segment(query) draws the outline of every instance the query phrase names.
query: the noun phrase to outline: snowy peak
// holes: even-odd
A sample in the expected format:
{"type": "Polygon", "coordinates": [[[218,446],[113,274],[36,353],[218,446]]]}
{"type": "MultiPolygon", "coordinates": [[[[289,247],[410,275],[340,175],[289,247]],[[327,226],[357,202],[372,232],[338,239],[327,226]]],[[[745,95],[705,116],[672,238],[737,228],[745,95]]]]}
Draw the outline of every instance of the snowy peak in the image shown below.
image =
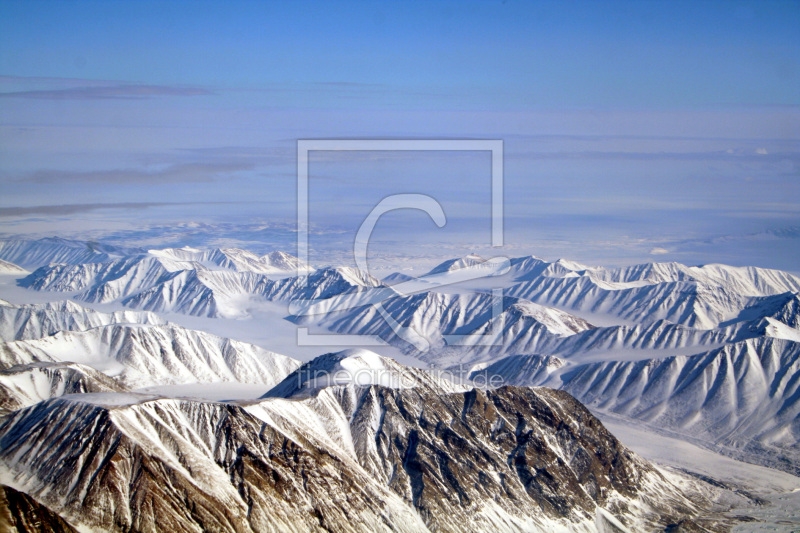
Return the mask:
{"type": "Polygon", "coordinates": [[[203,250],[187,247],[148,251],[150,255],[166,259],[180,263],[181,269],[203,269],[216,270],[220,269],[271,275],[298,275],[312,270],[295,257],[280,251],[272,252],[263,256],[258,256],[248,251],[234,248],[203,250]]]}
{"type": "Polygon", "coordinates": [[[81,296],[84,300],[97,303],[106,303],[126,296],[152,286],[174,275],[180,268],[174,262],[146,255],[141,255],[104,263],[88,263],[76,265],[60,264],[41,267],[19,282],[20,286],[36,290],[67,292],[86,291],[81,296]]]}
{"type": "Polygon", "coordinates": [[[757,321],[761,319],[767,318],[775,320],[784,324],[790,328],[800,330],[800,293],[787,292],[782,294],[752,299],[749,305],[742,310],[737,317],[728,322],[731,323],[746,321],[757,321]]]}
{"type": "Polygon", "coordinates": [[[595,279],[620,283],[634,283],[638,282],[652,284],[681,281],[693,282],[712,287],[723,287],[730,291],[746,296],[766,296],[789,292],[800,292],[800,278],[782,271],[753,267],[736,267],[717,264],[691,267],[672,262],[670,263],[648,263],[617,269],[593,271],[592,275],[595,279]]]}
{"type": "Polygon", "coordinates": [[[382,278],[381,282],[386,285],[390,286],[396,284],[417,280],[418,278],[404,273],[398,272],[394,272],[382,278]]]}
{"type": "Polygon", "coordinates": [[[486,262],[486,259],[476,254],[469,254],[469,255],[459,258],[452,259],[444,262],[435,267],[426,274],[426,276],[431,275],[455,271],[461,269],[478,265],[486,262]]]}
{"type": "Polygon", "coordinates": [[[346,283],[352,286],[359,286],[369,288],[383,286],[380,281],[364,271],[351,267],[325,267],[309,275],[307,279],[309,284],[330,283],[328,282],[341,283],[346,283]]]}
{"type": "Polygon", "coordinates": [[[534,320],[546,328],[548,332],[555,335],[568,336],[594,328],[594,326],[588,322],[563,311],[533,303],[533,302],[522,300],[511,305],[507,311],[508,315],[518,319],[529,318],[534,320]]]}
{"type": "Polygon", "coordinates": [[[311,301],[328,299],[334,296],[356,293],[383,286],[381,281],[358,269],[347,267],[326,267],[317,270],[306,276],[294,277],[268,282],[264,287],[261,294],[270,300],[292,301],[297,300],[311,301]]]}
{"type": "Polygon", "coordinates": [[[567,335],[593,328],[591,324],[566,312],[538,305],[515,298],[495,299],[491,294],[479,293],[456,294],[435,292],[425,292],[408,296],[391,296],[381,302],[382,311],[378,311],[374,305],[361,305],[348,310],[324,315],[316,320],[315,324],[339,333],[377,336],[406,350],[430,351],[424,358],[433,361],[439,352],[450,345],[471,348],[459,350],[464,362],[488,350],[500,351],[514,349],[514,343],[527,343],[567,335]],[[470,349],[486,345],[486,349],[470,349]],[[486,339],[495,334],[491,342],[486,339]],[[496,310],[499,315],[493,320],[496,310]]]}
{"type": "MultiPolygon", "coordinates": [[[[309,270],[287,254],[278,253],[265,259],[248,252],[233,249],[202,251],[189,248],[176,249],[152,250],[148,253],[103,263],[89,263],[77,265],[51,265],[40,268],[19,282],[20,286],[36,290],[76,293],[75,298],[94,303],[119,302],[129,307],[157,312],[177,312],[198,316],[239,318],[246,313],[239,305],[241,300],[250,297],[262,298],[275,281],[268,278],[266,273],[284,277],[287,273],[284,266],[305,271],[309,270]]],[[[357,280],[357,274],[349,274],[347,280],[357,280]]]]}
{"type": "Polygon", "coordinates": [[[462,390],[455,385],[423,370],[400,365],[393,359],[381,356],[371,351],[362,349],[355,349],[322,355],[303,365],[288,376],[279,384],[263,397],[281,397],[285,398],[310,396],[325,388],[351,385],[358,387],[376,385],[392,388],[405,388],[424,387],[442,393],[462,390]]]}
{"type": "Polygon", "coordinates": [[[293,275],[299,275],[313,271],[313,268],[306,264],[298,258],[287,253],[279,251],[275,251],[260,257],[263,261],[278,271],[293,275]]]}

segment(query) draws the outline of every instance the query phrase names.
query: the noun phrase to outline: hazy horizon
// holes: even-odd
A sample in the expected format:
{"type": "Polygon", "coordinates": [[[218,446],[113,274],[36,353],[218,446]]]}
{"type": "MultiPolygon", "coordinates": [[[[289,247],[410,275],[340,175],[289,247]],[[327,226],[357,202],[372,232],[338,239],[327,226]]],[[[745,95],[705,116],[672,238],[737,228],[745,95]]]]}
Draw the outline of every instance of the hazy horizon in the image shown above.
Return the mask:
{"type": "Polygon", "coordinates": [[[312,154],[309,176],[313,263],[346,262],[355,229],[379,199],[394,193],[425,193],[440,201],[449,221],[441,230],[421,213],[391,213],[379,223],[369,252],[377,267],[387,270],[415,261],[426,263],[475,251],[492,255],[534,255],[610,265],[662,260],[694,264],[716,262],[800,271],[800,24],[800,6],[795,2],[609,2],[527,3],[519,2],[402,4],[289,3],[85,2],[4,2],[0,6],[0,233],[4,236],[61,236],[138,245],[224,245],[296,250],[296,140],[333,138],[500,139],[505,143],[505,248],[489,248],[489,161],[487,153],[384,153],[312,154]]]}

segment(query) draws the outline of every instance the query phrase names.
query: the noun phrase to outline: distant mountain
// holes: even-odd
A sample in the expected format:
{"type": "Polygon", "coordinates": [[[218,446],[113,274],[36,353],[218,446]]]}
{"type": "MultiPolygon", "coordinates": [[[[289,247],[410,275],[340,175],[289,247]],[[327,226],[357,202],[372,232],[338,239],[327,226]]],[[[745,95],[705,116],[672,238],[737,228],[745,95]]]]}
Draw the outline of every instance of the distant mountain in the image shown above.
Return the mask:
{"type": "Polygon", "coordinates": [[[471,376],[483,381],[495,376],[495,383],[535,386],[549,386],[564,389],[590,407],[624,416],[726,449],[734,455],[745,455],[751,460],[800,474],[800,342],[766,337],[748,339],[698,354],[634,360],[611,360],[577,363],[551,356],[533,355],[515,355],[476,368],[471,376]]]}
{"type": "Polygon", "coordinates": [[[23,268],[13,263],[4,260],[0,260],[0,275],[17,275],[28,274],[29,272],[23,268]]]}
{"type": "MultiPolygon", "coordinates": [[[[257,295],[263,291],[263,287],[271,282],[264,275],[244,272],[183,270],[165,277],[147,289],[113,299],[128,307],[157,312],[176,312],[194,316],[236,318],[247,316],[247,298],[257,295]]],[[[91,301],[96,292],[90,291],[77,297],[91,301]]]]}
{"type": "MultiPolygon", "coordinates": [[[[380,286],[380,282],[353,269],[341,268],[324,268],[307,275],[290,277],[274,280],[260,274],[225,271],[204,271],[190,270],[182,271],[147,289],[122,299],[121,303],[128,307],[160,312],[171,311],[197,316],[220,317],[235,317],[246,316],[247,310],[242,308],[243,297],[258,301],[280,300],[284,301],[325,299],[333,296],[353,293],[380,286]]],[[[92,293],[86,293],[86,299],[92,299],[92,293]]]]}
{"type": "Polygon", "coordinates": [[[649,263],[629,267],[607,270],[599,270],[592,273],[593,277],[607,281],[626,283],[638,282],[661,283],[672,281],[690,281],[709,286],[725,286],[728,290],[747,296],[761,296],[800,291],[800,278],[791,274],[776,270],[753,267],[735,267],[718,264],[690,267],[677,263],[649,263]]]}
{"type": "MultiPolygon", "coordinates": [[[[439,351],[449,345],[480,347],[483,342],[493,345],[495,353],[521,349],[526,343],[551,341],[555,338],[574,334],[594,327],[586,321],[565,312],[513,298],[500,298],[496,301],[492,295],[480,293],[454,294],[435,292],[423,292],[415,295],[389,297],[381,303],[383,311],[390,318],[391,322],[373,306],[355,306],[351,309],[311,318],[297,317],[293,319],[301,323],[311,322],[338,333],[376,336],[404,348],[413,342],[416,348],[424,348],[423,358],[430,361],[439,360],[439,351]],[[493,312],[499,313],[497,319],[492,321],[493,312]]],[[[461,352],[465,361],[471,360],[468,352],[461,352]]],[[[478,348],[474,353],[484,353],[478,348]]]]}
{"type": "Polygon", "coordinates": [[[74,363],[37,362],[28,364],[17,365],[0,371],[0,411],[4,414],[48,399],[70,394],[116,392],[124,392],[129,390],[118,381],[88,366],[74,363]]]}
{"type": "Polygon", "coordinates": [[[188,247],[148,251],[152,255],[190,264],[185,266],[189,269],[198,269],[196,265],[201,265],[210,270],[222,269],[240,272],[250,272],[262,274],[281,275],[300,275],[314,270],[297,258],[286,253],[278,251],[272,252],[263,256],[259,256],[248,251],[232,248],[201,250],[188,247]]]}
{"type": "Polygon", "coordinates": [[[33,269],[53,263],[78,264],[92,262],[104,262],[137,252],[133,249],[125,249],[94,242],[78,241],[54,237],[35,240],[27,239],[10,239],[0,240],[0,259],[7,261],[28,269],[33,269]]]}
{"type": "Polygon", "coordinates": [[[7,341],[36,339],[52,335],[60,331],[83,331],[108,324],[137,324],[162,325],[167,323],[155,314],[130,311],[107,313],[98,312],[69,301],[53,302],[38,304],[15,305],[0,299],[0,339],[7,341]]]}
{"type": "Polygon", "coordinates": [[[483,263],[487,260],[476,254],[470,254],[461,258],[452,259],[444,262],[431,269],[426,275],[430,275],[442,273],[451,272],[483,263]]]}
{"type": "Polygon", "coordinates": [[[342,294],[346,294],[384,286],[379,280],[366,273],[354,268],[346,267],[324,267],[306,276],[287,278],[267,284],[262,291],[263,296],[271,300],[319,300],[342,294]]]}
{"type": "Polygon", "coordinates": [[[395,272],[381,279],[382,283],[390,286],[394,284],[415,280],[418,279],[413,276],[399,272],[395,272]]]}
{"type": "Polygon", "coordinates": [[[298,259],[284,253],[276,252],[260,257],[242,250],[230,249],[204,251],[182,248],[151,251],[110,261],[78,264],[57,264],[41,267],[19,282],[20,286],[35,290],[63,292],[90,303],[102,303],[119,302],[131,308],[161,312],[177,312],[196,316],[219,317],[240,317],[246,315],[246,310],[241,307],[243,297],[269,298],[269,294],[293,283],[282,280],[288,275],[296,275],[289,280],[305,279],[305,275],[297,278],[296,272],[309,272],[311,268],[300,264],[298,259]]]}

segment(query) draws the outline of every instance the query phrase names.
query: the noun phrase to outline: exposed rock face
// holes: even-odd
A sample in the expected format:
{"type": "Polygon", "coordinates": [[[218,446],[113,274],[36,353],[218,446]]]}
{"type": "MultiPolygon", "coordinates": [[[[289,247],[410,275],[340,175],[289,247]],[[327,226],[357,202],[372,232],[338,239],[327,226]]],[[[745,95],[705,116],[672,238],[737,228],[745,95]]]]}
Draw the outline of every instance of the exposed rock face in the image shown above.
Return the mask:
{"type": "Polygon", "coordinates": [[[605,523],[621,523],[633,531],[659,530],[699,511],[671,482],[619,443],[587,410],[566,393],[544,389],[506,387],[490,392],[439,393],[428,387],[405,389],[350,385],[324,389],[304,400],[268,399],[251,405],[164,399],[131,394],[78,395],[48,400],[9,415],[0,427],[0,461],[34,496],[73,522],[110,531],[429,531],[597,531],[605,523]],[[311,430],[314,415],[328,425],[311,430]]]}
{"type": "Polygon", "coordinates": [[[76,400],[53,399],[12,414],[0,429],[2,460],[14,470],[30,473],[32,489],[63,514],[85,524],[108,531],[326,531],[425,531],[421,520],[386,489],[371,481],[357,464],[324,449],[312,440],[294,440],[235,405],[169,400],[148,401],[133,397],[130,405],[115,406],[76,400]]]}
{"type": "Polygon", "coordinates": [[[77,531],[54,512],[37,502],[29,496],[10,487],[0,484],[0,530],[7,532],[32,533],[72,533],[77,531]]]}
{"type": "Polygon", "coordinates": [[[551,527],[594,524],[600,514],[598,507],[606,509],[634,532],[664,527],[677,518],[693,514],[693,506],[653,468],[624,447],[582,406],[565,392],[544,389],[505,387],[491,391],[475,390],[438,396],[422,389],[401,390],[373,387],[360,390],[354,405],[343,394],[342,403],[351,413],[354,444],[361,464],[417,509],[432,531],[547,530],[551,527]]]}

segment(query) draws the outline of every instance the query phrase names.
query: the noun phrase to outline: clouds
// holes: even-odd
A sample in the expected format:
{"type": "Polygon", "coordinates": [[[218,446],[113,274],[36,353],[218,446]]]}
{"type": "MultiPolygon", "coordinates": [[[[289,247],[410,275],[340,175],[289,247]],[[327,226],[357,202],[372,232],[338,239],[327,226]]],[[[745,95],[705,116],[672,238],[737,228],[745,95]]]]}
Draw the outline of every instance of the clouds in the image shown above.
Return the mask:
{"type": "Polygon", "coordinates": [[[31,185],[66,185],[70,183],[144,185],[175,183],[208,183],[232,173],[254,169],[254,163],[240,161],[219,163],[209,162],[202,163],[198,162],[175,164],[153,169],[116,169],[85,171],[70,171],[47,169],[36,170],[21,177],[16,181],[31,185]]]}
{"type": "Polygon", "coordinates": [[[109,99],[139,99],[163,96],[191,96],[208,95],[215,94],[203,88],[151,85],[115,85],[117,86],[87,87],[80,87],[46,90],[36,90],[5,92],[0,93],[0,98],[19,98],[57,100],[86,100],[109,99]]]}
{"type": "Polygon", "coordinates": [[[180,205],[175,203],[141,202],[131,202],[127,203],[106,203],[84,204],[42,205],[36,206],[12,207],[0,208],[0,217],[17,217],[35,215],[58,216],[70,215],[104,209],[120,209],[139,210],[157,206],[161,206],[180,205]]]}
{"type": "Polygon", "coordinates": [[[164,97],[206,96],[216,94],[208,89],[196,86],[143,84],[115,81],[80,79],[34,77],[0,76],[0,98],[19,99],[49,100],[137,100],[164,97]]]}

